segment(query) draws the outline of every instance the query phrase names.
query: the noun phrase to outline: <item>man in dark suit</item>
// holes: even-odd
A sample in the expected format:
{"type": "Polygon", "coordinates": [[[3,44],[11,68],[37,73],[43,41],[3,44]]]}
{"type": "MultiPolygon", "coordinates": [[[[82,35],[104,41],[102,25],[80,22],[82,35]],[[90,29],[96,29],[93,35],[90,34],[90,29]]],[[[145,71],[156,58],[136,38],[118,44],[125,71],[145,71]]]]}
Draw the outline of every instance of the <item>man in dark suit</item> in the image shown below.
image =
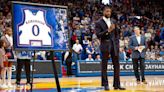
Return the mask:
{"type": "Polygon", "coordinates": [[[113,85],[114,89],[123,90],[125,90],[125,88],[121,88],[120,83],[120,74],[119,76],[120,71],[119,56],[119,32],[110,17],[111,15],[112,10],[110,6],[105,6],[103,10],[103,17],[96,22],[95,25],[96,34],[99,39],[101,42],[100,46],[102,57],[102,61],[101,65],[102,69],[101,72],[102,70],[101,78],[102,76],[102,84],[100,85],[104,86],[105,90],[109,90],[108,82],[107,71],[108,60],[110,56],[112,59],[112,60],[114,67],[114,78],[113,85]]]}
{"type": "Polygon", "coordinates": [[[140,30],[139,27],[134,27],[134,29],[135,35],[131,36],[129,44],[129,46],[132,50],[132,58],[134,73],[137,80],[138,85],[140,82],[140,77],[139,73],[138,66],[140,66],[141,75],[142,82],[145,84],[147,84],[147,81],[146,83],[144,74],[145,66],[145,57],[147,45],[146,40],[144,36],[140,34],[140,30]],[[140,61],[140,65],[139,64],[140,61]]]}

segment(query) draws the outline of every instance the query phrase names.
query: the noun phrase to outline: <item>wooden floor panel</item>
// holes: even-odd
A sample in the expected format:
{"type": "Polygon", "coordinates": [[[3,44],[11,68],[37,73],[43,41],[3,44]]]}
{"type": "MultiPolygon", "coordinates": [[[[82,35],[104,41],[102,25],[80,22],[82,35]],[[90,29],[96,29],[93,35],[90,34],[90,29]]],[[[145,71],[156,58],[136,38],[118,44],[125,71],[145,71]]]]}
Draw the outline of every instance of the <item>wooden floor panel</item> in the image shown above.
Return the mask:
{"type": "MultiPolygon", "coordinates": [[[[101,82],[100,77],[64,77],[59,79],[62,90],[62,92],[164,92],[164,75],[158,76],[154,75],[156,76],[146,76],[146,81],[147,79],[148,84],[137,84],[135,79],[134,76],[121,76],[121,86],[127,88],[125,89],[127,90],[123,91],[114,90],[112,86],[113,78],[114,77],[109,77],[109,83],[110,91],[104,91],[103,87],[101,87],[101,82]]],[[[34,85],[33,90],[34,88],[33,92],[57,92],[54,78],[35,78],[34,81],[34,85]]],[[[30,88],[28,87],[23,84],[27,81],[24,79],[22,81],[22,84],[20,88],[14,87],[15,88],[5,89],[0,89],[0,92],[25,92],[30,88]]],[[[15,79],[12,80],[12,81],[14,85],[15,79]]]]}

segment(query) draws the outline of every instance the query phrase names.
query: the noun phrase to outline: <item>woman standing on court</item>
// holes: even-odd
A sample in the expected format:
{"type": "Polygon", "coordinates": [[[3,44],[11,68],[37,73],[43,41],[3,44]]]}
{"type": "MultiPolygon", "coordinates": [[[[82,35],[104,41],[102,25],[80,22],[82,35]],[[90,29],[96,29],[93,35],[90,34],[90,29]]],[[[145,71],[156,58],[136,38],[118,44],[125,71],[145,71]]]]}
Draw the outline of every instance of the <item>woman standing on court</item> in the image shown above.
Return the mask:
{"type": "Polygon", "coordinates": [[[12,71],[11,72],[12,63],[10,62],[8,62],[8,58],[6,54],[5,53],[5,49],[4,49],[6,45],[5,41],[4,40],[0,40],[0,66],[1,70],[0,68],[1,72],[2,83],[0,87],[3,88],[14,87],[11,85],[11,81],[12,71]],[[7,72],[7,76],[8,80],[6,82],[6,74],[7,72]]]}

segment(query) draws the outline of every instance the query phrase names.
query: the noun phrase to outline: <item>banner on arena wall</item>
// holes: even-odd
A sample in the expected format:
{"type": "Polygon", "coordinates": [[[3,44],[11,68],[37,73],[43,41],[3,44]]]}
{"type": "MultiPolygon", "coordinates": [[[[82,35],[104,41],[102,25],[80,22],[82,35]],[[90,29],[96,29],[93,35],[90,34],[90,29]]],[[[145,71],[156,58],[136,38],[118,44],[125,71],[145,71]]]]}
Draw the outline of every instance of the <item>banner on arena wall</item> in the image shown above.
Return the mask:
{"type": "Polygon", "coordinates": [[[68,33],[67,14],[67,7],[65,6],[49,5],[33,3],[17,2],[12,2],[12,16],[13,32],[14,48],[17,50],[67,50],[68,48],[68,33]]]}
{"type": "MultiPolygon", "coordinates": [[[[78,62],[77,63],[77,73],[81,74],[85,74],[89,73],[87,74],[94,73],[100,73],[101,71],[101,62],[97,62],[89,61],[91,62],[85,61],[80,61],[78,62]]],[[[145,62],[145,64],[146,68],[145,66],[145,72],[164,72],[164,60],[163,62],[153,61],[149,61],[145,62]]],[[[132,73],[134,72],[133,70],[133,66],[132,62],[120,62],[120,72],[128,73],[132,73]]],[[[113,72],[113,68],[114,70],[112,62],[108,62],[107,71],[109,72],[113,72]]]]}
{"type": "MultiPolygon", "coordinates": [[[[41,74],[39,75],[46,75],[44,76],[51,74],[53,75],[53,70],[52,66],[51,68],[52,64],[51,62],[46,60],[47,61],[41,60],[43,61],[37,61],[37,59],[35,63],[34,61],[35,66],[33,67],[31,62],[31,68],[30,66],[31,72],[34,71],[34,75],[41,74]]],[[[55,61],[57,71],[58,75],[62,75],[61,66],[61,61],[55,61]]],[[[13,62],[12,69],[12,74],[15,75],[16,75],[16,71],[17,63],[14,59],[14,61],[11,62],[13,62]]],[[[23,68],[22,71],[22,75],[25,75],[25,68],[23,68]]],[[[39,76],[41,77],[43,76],[39,76]]]]}

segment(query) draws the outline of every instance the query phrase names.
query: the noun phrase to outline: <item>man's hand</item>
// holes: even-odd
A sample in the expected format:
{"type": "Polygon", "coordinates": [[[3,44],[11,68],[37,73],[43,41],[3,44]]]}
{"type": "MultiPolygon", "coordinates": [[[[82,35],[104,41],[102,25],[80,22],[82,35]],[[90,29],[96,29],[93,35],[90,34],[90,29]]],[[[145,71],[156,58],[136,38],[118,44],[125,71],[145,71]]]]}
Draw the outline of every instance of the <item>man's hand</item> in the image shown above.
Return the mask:
{"type": "Polygon", "coordinates": [[[140,49],[144,49],[146,47],[144,46],[139,46],[140,49]]]}
{"type": "Polygon", "coordinates": [[[142,52],[145,47],[146,46],[139,46],[138,49],[139,52],[142,52]]]}
{"type": "Polygon", "coordinates": [[[139,46],[138,49],[139,52],[141,53],[144,48],[143,46],[139,46]]]}
{"type": "Polygon", "coordinates": [[[110,24],[112,25],[108,28],[108,32],[112,32],[115,28],[115,24],[110,24]]]}

